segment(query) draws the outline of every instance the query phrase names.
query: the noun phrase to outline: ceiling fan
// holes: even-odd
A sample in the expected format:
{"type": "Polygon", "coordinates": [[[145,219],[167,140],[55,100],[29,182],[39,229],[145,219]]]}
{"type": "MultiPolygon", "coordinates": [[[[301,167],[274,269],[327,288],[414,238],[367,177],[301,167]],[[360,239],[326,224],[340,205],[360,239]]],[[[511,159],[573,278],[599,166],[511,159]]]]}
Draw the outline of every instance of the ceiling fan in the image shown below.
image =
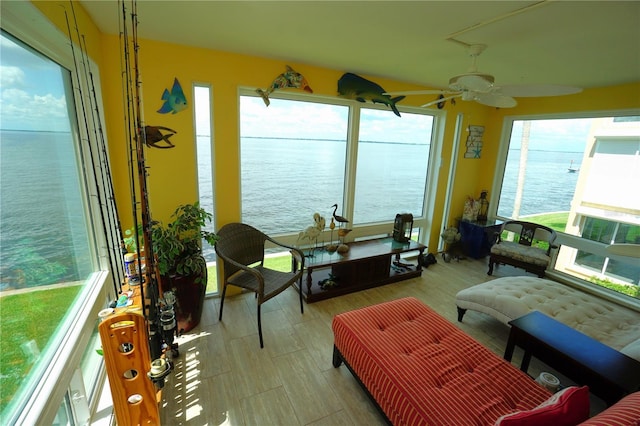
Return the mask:
{"type": "Polygon", "coordinates": [[[442,108],[447,100],[453,100],[459,98],[465,101],[474,101],[487,106],[502,108],[511,108],[517,105],[516,97],[538,97],[568,95],[582,92],[581,88],[571,86],[553,85],[512,85],[498,86],[494,85],[495,80],[494,76],[477,71],[477,57],[488,47],[483,44],[468,44],[457,41],[466,46],[473,63],[468,72],[450,78],[448,88],[443,90],[424,90],[384,93],[388,95],[411,95],[440,94],[439,98],[420,106],[426,107],[438,104],[438,108],[442,108]]]}

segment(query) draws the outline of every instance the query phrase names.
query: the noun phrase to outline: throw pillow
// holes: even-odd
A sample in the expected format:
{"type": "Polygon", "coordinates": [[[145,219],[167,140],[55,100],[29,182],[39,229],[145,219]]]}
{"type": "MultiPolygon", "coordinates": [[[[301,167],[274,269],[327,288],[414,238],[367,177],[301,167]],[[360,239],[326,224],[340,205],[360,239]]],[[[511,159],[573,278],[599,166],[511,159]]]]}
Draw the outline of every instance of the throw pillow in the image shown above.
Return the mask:
{"type": "Polygon", "coordinates": [[[566,426],[574,426],[588,419],[590,410],[589,391],[587,386],[578,387],[574,386],[564,389],[551,396],[548,400],[533,409],[526,411],[520,411],[502,416],[496,421],[495,425],[504,426],[536,426],[543,425],[566,426]]]}

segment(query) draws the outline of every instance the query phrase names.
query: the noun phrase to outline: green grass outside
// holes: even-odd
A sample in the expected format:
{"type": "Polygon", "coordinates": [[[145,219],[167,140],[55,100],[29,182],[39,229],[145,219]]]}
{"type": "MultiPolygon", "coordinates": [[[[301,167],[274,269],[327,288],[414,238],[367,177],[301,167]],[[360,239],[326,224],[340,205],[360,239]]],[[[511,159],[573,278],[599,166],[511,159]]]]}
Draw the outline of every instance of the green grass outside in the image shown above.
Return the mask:
{"type": "Polygon", "coordinates": [[[640,299],[640,286],[626,284],[622,284],[614,283],[606,279],[601,279],[596,277],[592,277],[588,280],[595,284],[638,299],[640,299]]]}
{"type": "Polygon", "coordinates": [[[560,212],[558,213],[544,214],[529,216],[521,219],[523,220],[533,222],[544,225],[558,232],[564,232],[565,230],[569,215],[569,212],[560,212]]]}
{"type": "Polygon", "coordinates": [[[38,350],[42,353],[64,317],[70,305],[74,301],[81,289],[81,285],[55,287],[44,290],[33,289],[33,291],[13,294],[0,297],[0,413],[3,412],[18,390],[24,379],[29,373],[34,363],[22,350],[21,345],[33,341],[38,350]]]}

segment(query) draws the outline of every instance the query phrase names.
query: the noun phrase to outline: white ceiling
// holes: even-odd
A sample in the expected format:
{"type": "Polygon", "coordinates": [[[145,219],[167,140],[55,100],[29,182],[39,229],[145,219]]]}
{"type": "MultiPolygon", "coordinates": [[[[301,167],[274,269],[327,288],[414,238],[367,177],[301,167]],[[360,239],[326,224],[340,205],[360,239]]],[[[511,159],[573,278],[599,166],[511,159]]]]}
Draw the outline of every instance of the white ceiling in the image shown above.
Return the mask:
{"type": "MultiPolygon", "coordinates": [[[[478,70],[496,76],[496,84],[560,84],[592,88],[640,81],[640,1],[277,1],[171,1],[137,0],[138,38],[241,53],[281,60],[285,63],[308,64],[375,77],[381,77],[438,88],[446,87],[449,77],[468,71],[471,62],[464,47],[447,39],[452,37],[465,43],[483,43],[489,45],[478,60],[478,70]]],[[[103,33],[117,34],[121,26],[117,0],[82,0],[82,4],[103,33]]]]}

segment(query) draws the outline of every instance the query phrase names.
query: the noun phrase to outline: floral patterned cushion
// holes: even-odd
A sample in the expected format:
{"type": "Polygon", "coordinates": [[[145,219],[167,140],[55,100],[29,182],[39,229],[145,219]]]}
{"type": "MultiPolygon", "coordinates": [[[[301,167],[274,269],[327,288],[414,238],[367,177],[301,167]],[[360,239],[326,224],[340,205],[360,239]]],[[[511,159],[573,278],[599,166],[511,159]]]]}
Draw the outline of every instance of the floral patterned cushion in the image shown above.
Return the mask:
{"type": "Polygon", "coordinates": [[[500,243],[494,244],[491,248],[491,253],[507,257],[524,262],[546,267],[550,263],[550,258],[545,251],[540,248],[522,245],[518,243],[505,241],[501,241],[500,243]]]}

